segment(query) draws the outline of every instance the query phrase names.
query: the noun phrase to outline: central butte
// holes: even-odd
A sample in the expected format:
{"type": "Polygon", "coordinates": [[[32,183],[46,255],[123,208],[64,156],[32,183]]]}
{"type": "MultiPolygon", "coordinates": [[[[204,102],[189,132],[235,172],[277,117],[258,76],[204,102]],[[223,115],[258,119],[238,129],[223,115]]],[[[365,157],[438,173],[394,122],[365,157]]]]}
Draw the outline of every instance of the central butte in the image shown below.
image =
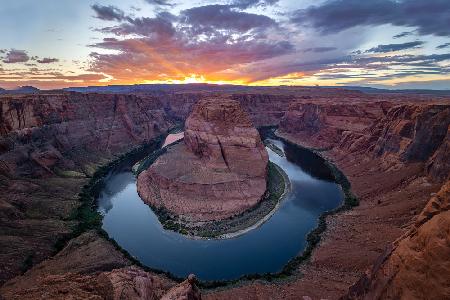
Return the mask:
{"type": "Polygon", "coordinates": [[[222,220],[239,214],[255,206],[263,197],[266,191],[268,155],[257,130],[253,125],[248,115],[241,107],[238,101],[219,99],[210,99],[200,101],[195,105],[185,124],[185,135],[184,142],[168,147],[167,152],[161,156],[145,171],[139,175],[137,185],[139,194],[144,201],[154,207],[163,208],[181,217],[187,221],[213,221],[222,220]]]}

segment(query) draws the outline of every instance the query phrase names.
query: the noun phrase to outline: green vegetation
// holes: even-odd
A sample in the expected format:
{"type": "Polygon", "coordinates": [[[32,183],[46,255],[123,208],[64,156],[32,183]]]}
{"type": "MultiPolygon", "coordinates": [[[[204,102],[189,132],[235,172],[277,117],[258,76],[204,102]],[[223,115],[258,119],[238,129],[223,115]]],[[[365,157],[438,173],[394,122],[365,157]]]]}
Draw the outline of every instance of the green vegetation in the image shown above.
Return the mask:
{"type": "Polygon", "coordinates": [[[209,222],[199,226],[193,227],[189,227],[178,220],[178,228],[172,224],[168,226],[160,220],[164,227],[182,233],[204,238],[216,238],[222,235],[236,232],[251,227],[271,212],[281,199],[286,187],[285,178],[287,177],[281,169],[273,163],[269,161],[267,170],[268,182],[267,190],[261,201],[257,205],[242,213],[224,220],[209,222]]]}
{"type": "Polygon", "coordinates": [[[82,173],[75,171],[65,170],[61,170],[57,168],[54,169],[55,174],[61,177],[68,178],[83,178],[87,176],[83,173],[82,173]]]}
{"type": "Polygon", "coordinates": [[[102,216],[98,213],[96,200],[99,196],[103,186],[103,178],[113,170],[122,166],[131,164],[134,161],[138,160],[144,155],[151,153],[160,148],[166,136],[166,133],[155,138],[148,143],[138,146],[130,151],[116,157],[116,159],[102,166],[98,167],[90,179],[82,188],[78,196],[80,204],[72,213],[69,219],[72,220],[77,221],[70,235],[68,235],[58,240],[54,245],[56,252],[60,251],[70,239],[74,238],[89,230],[94,230],[101,231],[102,216]]]}
{"type": "MultiPolygon", "coordinates": [[[[160,149],[166,135],[161,135],[147,144],[138,147],[118,157],[114,160],[96,169],[89,181],[82,189],[79,195],[81,205],[73,212],[71,219],[78,221],[71,235],[59,240],[55,246],[57,251],[61,250],[69,240],[89,230],[96,230],[99,234],[110,242],[128,259],[145,270],[160,274],[164,274],[179,283],[183,280],[170,273],[150,268],[143,265],[126,251],[119,246],[115,240],[111,239],[105,231],[101,229],[102,216],[97,211],[96,201],[103,186],[103,178],[113,170],[125,165],[132,165],[141,159],[137,174],[149,167],[165,150],[160,149]]],[[[323,213],[319,218],[317,227],[307,235],[307,246],[301,254],[289,261],[281,271],[277,273],[253,274],[246,275],[236,280],[199,282],[199,287],[209,289],[227,286],[253,280],[263,280],[269,282],[276,280],[282,280],[296,273],[299,265],[310,258],[314,247],[318,245],[321,239],[321,235],[326,229],[326,216],[350,209],[359,204],[358,200],[352,192],[350,183],[343,173],[332,163],[328,161],[319,154],[317,150],[307,149],[323,159],[333,175],[336,182],[341,185],[345,197],[344,204],[335,210],[323,213]]],[[[286,184],[283,172],[279,167],[270,162],[268,166],[268,189],[265,200],[261,201],[259,205],[266,205],[272,209],[276,204],[285,191],[286,184]]],[[[152,208],[163,225],[165,229],[172,230],[185,234],[189,234],[189,229],[184,226],[166,210],[159,208],[152,208]]],[[[264,137],[278,138],[299,148],[303,147],[278,137],[274,134],[275,126],[258,128],[264,137]]],[[[29,255],[24,261],[24,271],[32,265],[33,256],[29,255]]],[[[211,237],[218,234],[215,230],[205,230],[202,235],[211,237]]],[[[251,209],[260,213],[258,209],[251,209]]],[[[234,220],[240,216],[229,219],[234,220]]],[[[246,223],[246,227],[251,226],[246,223]]],[[[250,212],[244,212],[243,215],[250,212]]]]}

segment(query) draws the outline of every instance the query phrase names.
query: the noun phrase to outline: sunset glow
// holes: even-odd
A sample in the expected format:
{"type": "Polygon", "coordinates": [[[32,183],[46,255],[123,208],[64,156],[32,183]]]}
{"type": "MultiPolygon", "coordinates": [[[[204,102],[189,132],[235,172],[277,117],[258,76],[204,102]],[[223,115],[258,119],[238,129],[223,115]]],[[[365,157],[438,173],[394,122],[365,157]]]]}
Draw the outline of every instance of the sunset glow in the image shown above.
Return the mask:
{"type": "Polygon", "coordinates": [[[1,4],[0,13],[0,31],[2,38],[0,49],[0,87],[11,88],[21,85],[31,85],[45,89],[78,86],[151,83],[205,83],[251,85],[358,85],[393,88],[410,88],[414,87],[443,89],[450,87],[450,28],[448,21],[450,2],[439,0],[426,1],[410,0],[395,1],[391,0],[363,1],[351,0],[303,1],[285,0],[232,0],[224,2],[210,1],[187,2],[142,0],[80,1],[42,1],[20,0],[1,4]]]}

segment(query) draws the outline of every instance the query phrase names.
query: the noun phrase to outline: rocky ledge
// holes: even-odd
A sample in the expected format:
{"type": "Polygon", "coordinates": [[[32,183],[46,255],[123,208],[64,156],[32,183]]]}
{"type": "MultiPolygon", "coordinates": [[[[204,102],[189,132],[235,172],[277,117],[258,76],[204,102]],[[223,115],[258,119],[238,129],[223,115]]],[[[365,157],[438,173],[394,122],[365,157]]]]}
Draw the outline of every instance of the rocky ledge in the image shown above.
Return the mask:
{"type": "Polygon", "coordinates": [[[253,125],[247,113],[243,111],[239,103],[233,100],[213,99],[199,101],[194,107],[193,111],[186,122],[184,143],[180,143],[168,148],[166,153],[159,157],[150,168],[140,174],[138,178],[138,191],[142,199],[153,207],[163,208],[187,221],[213,221],[222,220],[239,214],[256,205],[263,197],[266,191],[268,155],[257,131],[253,125]]]}

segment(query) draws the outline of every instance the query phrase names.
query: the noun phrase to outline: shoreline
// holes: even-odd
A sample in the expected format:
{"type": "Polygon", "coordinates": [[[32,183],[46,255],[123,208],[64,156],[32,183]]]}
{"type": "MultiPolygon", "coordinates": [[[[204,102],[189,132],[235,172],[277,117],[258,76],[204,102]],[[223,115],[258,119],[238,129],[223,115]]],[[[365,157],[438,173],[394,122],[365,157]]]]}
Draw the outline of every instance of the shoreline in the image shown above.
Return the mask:
{"type": "MultiPolygon", "coordinates": [[[[149,206],[158,218],[164,229],[172,231],[182,235],[187,238],[194,240],[214,240],[229,239],[238,237],[260,227],[273,216],[290,190],[291,186],[290,179],[283,169],[274,163],[269,161],[269,165],[268,168],[273,167],[277,173],[275,176],[279,176],[283,182],[283,191],[280,196],[276,196],[276,203],[270,210],[261,217],[257,216],[248,218],[250,214],[254,214],[263,209],[262,204],[270,205],[271,199],[269,194],[268,198],[264,199],[255,206],[230,219],[206,223],[206,224],[195,227],[195,225],[189,228],[189,223],[179,220],[177,216],[172,214],[163,208],[157,208],[144,201],[145,204],[149,206]],[[220,233],[226,230],[219,230],[216,234],[208,236],[199,234],[192,234],[193,231],[201,232],[210,231],[207,227],[214,226],[227,226],[227,222],[238,222],[243,220],[251,224],[244,227],[238,225],[233,229],[240,228],[229,232],[220,233]]],[[[156,158],[153,156],[152,160],[156,158]]]]}
{"type": "Polygon", "coordinates": [[[291,188],[291,183],[289,178],[285,172],[279,166],[274,163],[272,163],[279,173],[283,178],[284,186],[284,190],[281,196],[279,196],[276,204],[269,213],[268,213],[262,218],[254,224],[246,228],[233,232],[222,234],[215,237],[208,237],[185,235],[185,236],[192,239],[201,240],[199,239],[206,240],[211,240],[230,239],[238,237],[258,228],[268,221],[278,209],[288,193],[290,192],[291,188]]]}
{"type": "MultiPolygon", "coordinates": [[[[298,267],[310,258],[313,249],[315,249],[327,227],[325,221],[327,216],[334,215],[345,210],[353,208],[351,207],[346,207],[344,202],[334,210],[322,213],[318,219],[318,226],[307,234],[307,246],[289,261],[284,266],[279,272],[274,273],[248,274],[232,280],[214,281],[199,281],[198,286],[209,292],[213,292],[219,290],[227,290],[241,286],[245,286],[258,279],[263,283],[267,283],[277,281],[293,280],[300,275],[298,267]]],[[[100,220],[96,218],[92,221],[88,218],[87,220],[83,220],[84,214],[78,214],[75,218],[81,218],[81,222],[89,226],[82,226],[81,234],[88,229],[96,229],[100,235],[115,246],[117,250],[124,254],[131,262],[147,271],[157,274],[162,274],[178,282],[182,282],[182,279],[169,272],[150,267],[143,264],[124,249],[101,228],[102,219],[95,208],[90,207],[91,213],[101,218],[100,220]]],[[[120,166],[123,162],[128,160],[128,156],[132,156],[141,151],[136,148],[124,154],[119,158],[98,169],[98,173],[85,188],[83,197],[96,201],[95,193],[98,192],[98,188],[104,178],[109,172],[120,166]]],[[[298,147],[310,150],[281,136],[274,135],[278,138],[284,139],[298,147]]],[[[160,143],[162,144],[161,137],[152,140],[151,144],[160,143]]],[[[326,166],[331,167],[332,162],[328,161],[328,158],[323,158],[330,163],[326,166]]],[[[159,148],[146,155],[151,154],[159,149],[159,148]]],[[[260,225],[267,221],[270,217],[260,224],[260,225]]],[[[337,183],[342,186],[342,181],[337,183]]],[[[77,230],[78,236],[81,230],[77,230]]],[[[239,232],[240,235],[246,232],[239,232]]]]}

